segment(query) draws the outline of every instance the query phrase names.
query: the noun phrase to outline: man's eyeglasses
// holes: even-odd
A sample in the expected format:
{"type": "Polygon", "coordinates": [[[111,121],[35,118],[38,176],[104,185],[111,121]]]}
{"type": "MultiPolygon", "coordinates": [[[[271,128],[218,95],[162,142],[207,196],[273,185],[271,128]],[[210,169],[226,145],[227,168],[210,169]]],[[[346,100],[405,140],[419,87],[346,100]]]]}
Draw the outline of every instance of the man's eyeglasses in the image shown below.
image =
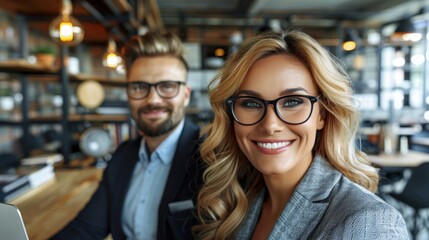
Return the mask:
{"type": "Polygon", "coordinates": [[[152,86],[154,87],[158,95],[163,98],[171,98],[175,97],[179,93],[180,85],[184,85],[187,83],[180,81],[163,81],[153,84],[145,82],[137,81],[135,82],[126,82],[126,91],[129,98],[134,99],[141,99],[146,98],[149,94],[152,86]]]}
{"type": "Polygon", "coordinates": [[[226,102],[228,105],[234,120],[241,125],[253,125],[261,121],[266,114],[268,104],[273,104],[276,115],[283,121],[288,124],[297,125],[304,123],[309,119],[312,113],[314,103],[318,101],[319,96],[297,95],[288,95],[270,101],[251,96],[237,96],[229,98],[226,102]]]}

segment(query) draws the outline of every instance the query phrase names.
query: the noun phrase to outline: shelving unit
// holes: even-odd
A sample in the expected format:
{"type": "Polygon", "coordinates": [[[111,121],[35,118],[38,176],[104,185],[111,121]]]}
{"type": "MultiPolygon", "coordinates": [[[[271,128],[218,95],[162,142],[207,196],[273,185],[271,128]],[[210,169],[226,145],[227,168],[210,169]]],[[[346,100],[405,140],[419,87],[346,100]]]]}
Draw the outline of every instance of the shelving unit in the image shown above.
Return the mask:
{"type": "MultiPolygon", "coordinates": [[[[21,92],[23,97],[21,107],[21,118],[17,120],[0,120],[0,126],[10,126],[21,127],[24,140],[30,135],[30,126],[34,124],[61,124],[62,128],[62,151],[66,164],[69,160],[72,134],[69,130],[72,124],[81,124],[85,122],[98,123],[126,123],[130,124],[130,119],[128,114],[97,114],[93,113],[83,114],[75,114],[69,113],[69,103],[70,99],[69,92],[70,85],[73,83],[79,83],[88,80],[94,80],[99,82],[104,85],[119,87],[123,85],[124,80],[116,79],[111,80],[98,76],[80,74],[76,75],[71,74],[64,77],[64,73],[61,69],[57,70],[51,69],[35,64],[31,64],[24,60],[0,61],[0,72],[19,76],[21,87],[21,92]],[[63,101],[61,113],[37,116],[30,116],[29,112],[28,85],[28,81],[33,81],[33,76],[35,81],[44,81],[49,83],[54,82],[60,82],[62,89],[62,93],[63,101]]],[[[24,156],[28,156],[30,152],[24,152],[24,156]]]]}

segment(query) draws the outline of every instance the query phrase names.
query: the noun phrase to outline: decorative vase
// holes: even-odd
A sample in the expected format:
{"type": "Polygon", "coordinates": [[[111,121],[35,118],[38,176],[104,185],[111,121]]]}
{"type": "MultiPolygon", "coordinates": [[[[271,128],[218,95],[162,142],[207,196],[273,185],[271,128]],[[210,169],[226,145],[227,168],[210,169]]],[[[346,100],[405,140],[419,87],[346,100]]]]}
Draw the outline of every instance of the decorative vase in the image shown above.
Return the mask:
{"type": "Polygon", "coordinates": [[[54,67],[55,62],[56,58],[54,55],[50,54],[39,54],[35,55],[37,63],[45,67],[50,68],[54,67]]]}

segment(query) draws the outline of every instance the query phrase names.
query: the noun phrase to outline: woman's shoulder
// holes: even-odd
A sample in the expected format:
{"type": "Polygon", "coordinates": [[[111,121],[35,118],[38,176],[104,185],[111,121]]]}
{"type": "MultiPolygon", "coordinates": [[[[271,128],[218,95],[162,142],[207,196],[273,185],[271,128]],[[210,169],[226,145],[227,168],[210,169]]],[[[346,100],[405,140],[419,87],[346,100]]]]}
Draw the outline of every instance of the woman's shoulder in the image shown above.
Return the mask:
{"type": "Polygon", "coordinates": [[[328,199],[329,203],[325,213],[316,231],[319,235],[327,236],[326,239],[332,239],[336,238],[349,239],[349,237],[356,236],[362,237],[362,239],[409,239],[405,223],[403,218],[399,212],[393,207],[381,199],[373,193],[358,185],[343,176],[334,188],[328,199]]]}
{"type": "Polygon", "coordinates": [[[355,211],[369,208],[389,211],[398,212],[397,210],[373,193],[361,186],[353,182],[346,177],[342,176],[330,195],[330,202],[338,208],[344,208],[345,211],[355,211]],[[350,206],[354,206],[351,209],[350,206]]]}

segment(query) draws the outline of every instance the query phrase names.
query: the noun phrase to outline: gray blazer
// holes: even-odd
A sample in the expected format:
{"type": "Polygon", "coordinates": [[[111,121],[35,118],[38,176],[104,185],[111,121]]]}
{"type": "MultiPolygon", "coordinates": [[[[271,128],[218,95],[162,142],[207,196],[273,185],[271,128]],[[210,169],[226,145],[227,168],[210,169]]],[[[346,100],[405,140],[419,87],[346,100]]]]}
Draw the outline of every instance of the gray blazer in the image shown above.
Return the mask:
{"type": "MultiPolygon", "coordinates": [[[[272,240],[277,239],[356,239],[409,239],[405,223],[399,212],[372,193],[352,182],[321,157],[315,157],[309,169],[302,179],[285,208],[281,214],[269,236],[272,240]]],[[[259,217],[266,190],[264,190],[253,202],[247,216],[241,225],[236,238],[240,240],[251,239],[252,234],[259,217]]]]}

